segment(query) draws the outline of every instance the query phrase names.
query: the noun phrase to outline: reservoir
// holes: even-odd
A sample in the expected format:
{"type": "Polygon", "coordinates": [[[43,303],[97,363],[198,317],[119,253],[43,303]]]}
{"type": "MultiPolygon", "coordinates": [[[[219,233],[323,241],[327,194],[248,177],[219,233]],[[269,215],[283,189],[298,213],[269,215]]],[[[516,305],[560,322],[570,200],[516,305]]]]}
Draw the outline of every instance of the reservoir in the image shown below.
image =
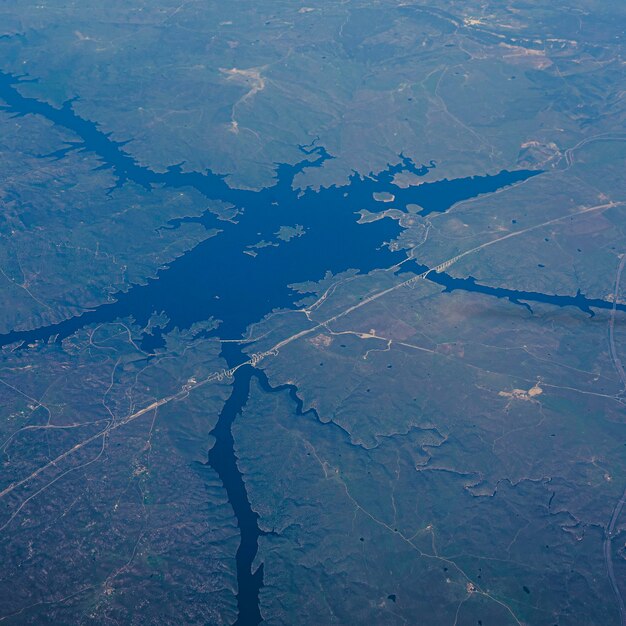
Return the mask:
{"type": "MultiPolygon", "coordinates": [[[[187,172],[175,164],[162,173],[141,165],[95,123],[77,116],[69,102],[59,108],[19,93],[20,78],[0,72],[0,96],[12,114],[40,116],[73,134],[77,139],[49,157],[61,158],[73,149],[93,153],[113,174],[119,187],[130,180],[149,192],[154,187],[193,188],[210,200],[219,200],[238,209],[237,222],[220,220],[210,211],[199,218],[181,218],[168,226],[175,229],[187,221],[199,221],[208,229],[220,230],[142,283],[112,296],[113,301],[57,324],[0,335],[0,345],[62,339],[91,324],[111,322],[128,315],[144,326],[154,313],[165,313],[168,325],[144,337],[143,346],[153,351],[163,345],[168,331],[175,328],[187,329],[195,323],[214,317],[220,324],[212,333],[221,339],[241,338],[249,326],[274,310],[291,308],[303,296],[289,287],[295,283],[321,280],[327,271],[336,274],[351,269],[364,273],[393,266],[406,260],[406,252],[387,246],[403,231],[397,220],[383,219],[358,224],[359,211],[379,212],[391,207],[405,211],[409,204],[418,205],[422,216],[445,211],[456,203],[526,180],[540,172],[527,170],[503,171],[495,174],[424,183],[401,188],[394,184],[396,174],[406,173],[423,178],[436,164],[418,165],[403,155],[381,172],[364,175],[353,174],[345,184],[317,189],[294,189],[294,177],[308,168],[324,166],[332,157],[321,145],[300,146],[304,158],[296,164],[278,164],[274,185],[255,191],[230,188],[223,177],[212,172],[187,172]]],[[[224,404],[213,432],[215,443],[206,460],[222,481],[240,528],[240,545],[236,555],[238,594],[239,626],[260,623],[259,590],[263,583],[263,565],[252,571],[260,534],[257,512],[252,510],[234,451],[232,424],[247,402],[252,375],[257,377],[267,392],[273,391],[263,373],[248,366],[237,369],[228,401],[224,404]]],[[[478,283],[472,277],[461,279],[433,271],[425,277],[448,291],[463,290],[501,298],[530,308],[529,302],[540,302],[560,307],[573,306],[592,315],[592,308],[612,309],[612,302],[587,299],[583,294],[557,295],[492,287],[478,283]]],[[[246,359],[238,343],[222,343],[222,354],[231,369],[246,359]]],[[[416,263],[403,265],[403,271],[425,272],[428,268],[416,263]]],[[[289,390],[296,403],[295,389],[289,390]]],[[[615,308],[626,310],[620,303],[615,308]]]]}

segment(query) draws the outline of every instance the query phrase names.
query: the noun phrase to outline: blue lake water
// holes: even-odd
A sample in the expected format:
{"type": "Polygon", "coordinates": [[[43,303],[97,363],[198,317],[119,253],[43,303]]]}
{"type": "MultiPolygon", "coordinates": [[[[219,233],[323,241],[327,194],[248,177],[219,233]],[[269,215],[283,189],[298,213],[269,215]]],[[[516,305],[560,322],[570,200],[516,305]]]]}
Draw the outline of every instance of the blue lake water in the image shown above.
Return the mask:
{"type": "MultiPolygon", "coordinates": [[[[322,146],[302,146],[303,160],[295,164],[278,165],[275,184],[259,191],[232,189],[222,176],[209,172],[185,172],[178,164],[161,173],[139,164],[124,150],[124,143],[114,141],[94,123],[77,116],[70,103],[58,108],[19,93],[19,78],[0,72],[0,98],[6,102],[7,110],[17,115],[39,115],[75,134],[76,140],[47,158],[61,158],[73,149],[90,152],[114,173],[117,186],[131,180],[149,190],[153,187],[194,188],[207,197],[230,203],[242,211],[236,224],[219,220],[211,213],[188,221],[200,221],[208,228],[218,228],[223,232],[203,242],[158,272],[157,276],[114,296],[115,301],[60,323],[36,329],[10,332],[0,336],[0,345],[66,337],[85,326],[131,316],[143,325],[155,313],[164,312],[169,319],[168,326],[142,338],[145,349],[159,349],[172,327],[185,328],[212,317],[222,322],[214,333],[222,339],[241,337],[249,324],[258,321],[274,309],[289,308],[302,296],[289,288],[290,283],[320,280],[328,270],[335,274],[352,268],[362,273],[393,266],[406,258],[404,251],[393,251],[385,244],[401,234],[399,222],[388,219],[358,225],[358,210],[380,211],[389,206],[402,209],[409,204],[419,204],[422,215],[445,211],[456,202],[494,191],[538,174],[535,170],[502,171],[494,175],[439,181],[401,189],[392,183],[395,175],[404,171],[424,177],[435,165],[418,166],[404,156],[381,172],[364,176],[354,174],[345,185],[319,189],[293,190],[294,177],[308,167],[322,167],[331,157],[322,146]],[[280,226],[303,225],[304,235],[285,242],[275,239],[280,226]],[[382,205],[374,200],[373,193],[388,192],[396,197],[391,205],[382,205]],[[278,243],[275,247],[249,248],[262,240],[278,243]],[[256,256],[244,253],[254,249],[256,256]]],[[[252,570],[260,534],[257,514],[252,510],[233,449],[232,423],[247,401],[252,367],[238,369],[231,393],[212,432],[216,442],[207,459],[222,480],[240,527],[241,541],[237,556],[239,626],[261,622],[258,598],[264,569],[252,570]]],[[[448,290],[460,289],[511,300],[518,305],[535,301],[560,306],[574,306],[591,314],[591,308],[611,309],[613,303],[587,299],[581,294],[563,296],[489,287],[476,282],[473,278],[459,279],[432,271],[426,278],[448,290]]],[[[245,358],[236,344],[224,343],[222,354],[231,368],[245,358]]],[[[256,373],[265,388],[269,387],[261,372],[256,373]]],[[[419,272],[428,269],[415,264],[412,268],[419,272]]],[[[176,227],[187,221],[184,217],[171,226],[176,227]]]]}
{"type": "Polygon", "coordinates": [[[132,316],[140,323],[146,323],[153,312],[164,312],[170,321],[166,331],[174,327],[187,328],[195,322],[213,317],[222,321],[218,333],[221,338],[241,336],[249,324],[259,320],[273,309],[290,307],[298,296],[288,286],[293,283],[321,279],[327,270],[337,273],[352,268],[364,273],[377,268],[388,267],[404,259],[403,251],[392,251],[384,244],[398,236],[402,230],[396,221],[385,219],[365,224],[357,224],[358,210],[379,211],[386,207],[373,199],[374,192],[391,192],[397,197],[394,206],[401,208],[413,202],[423,207],[423,214],[445,210],[456,202],[499,189],[538,173],[525,170],[432,183],[401,189],[392,184],[394,176],[402,171],[424,176],[432,166],[417,166],[405,156],[382,172],[364,177],[354,174],[346,185],[320,189],[293,190],[292,184],[295,176],[307,168],[321,166],[332,157],[321,147],[302,147],[305,159],[293,165],[278,165],[275,185],[258,191],[231,189],[222,177],[212,173],[183,172],[180,166],[173,166],[161,174],[139,164],[123,150],[124,143],[114,141],[95,124],[78,116],[69,103],[60,108],[20,95],[17,78],[0,72],[0,95],[16,115],[36,114],[75,133],[79,139],[48,158],[60,158],[69,150],[83,150],[95,154],[115,175],[118,186],[130,180],[149,189],[155,185],[176,188],[192,187],[209,198],[231,203],[242,211],[237,224],[219,220],[210,212],[200,219],[207,228],[221,228],[221,234],[200,244],[162,270],[145,285],[132,287],[128,292],[114,295],[115,302],[57,324],[29,331],[8,333],[0,337],[0,345],[22,340],[29,342],[56,336],[60,340],[86,325],[132,316]],[[256,258],[243,251],[263,240],[276,242],[276,233],[282,225],[305,227],[304,236],[257,250],[256,258]]]}

